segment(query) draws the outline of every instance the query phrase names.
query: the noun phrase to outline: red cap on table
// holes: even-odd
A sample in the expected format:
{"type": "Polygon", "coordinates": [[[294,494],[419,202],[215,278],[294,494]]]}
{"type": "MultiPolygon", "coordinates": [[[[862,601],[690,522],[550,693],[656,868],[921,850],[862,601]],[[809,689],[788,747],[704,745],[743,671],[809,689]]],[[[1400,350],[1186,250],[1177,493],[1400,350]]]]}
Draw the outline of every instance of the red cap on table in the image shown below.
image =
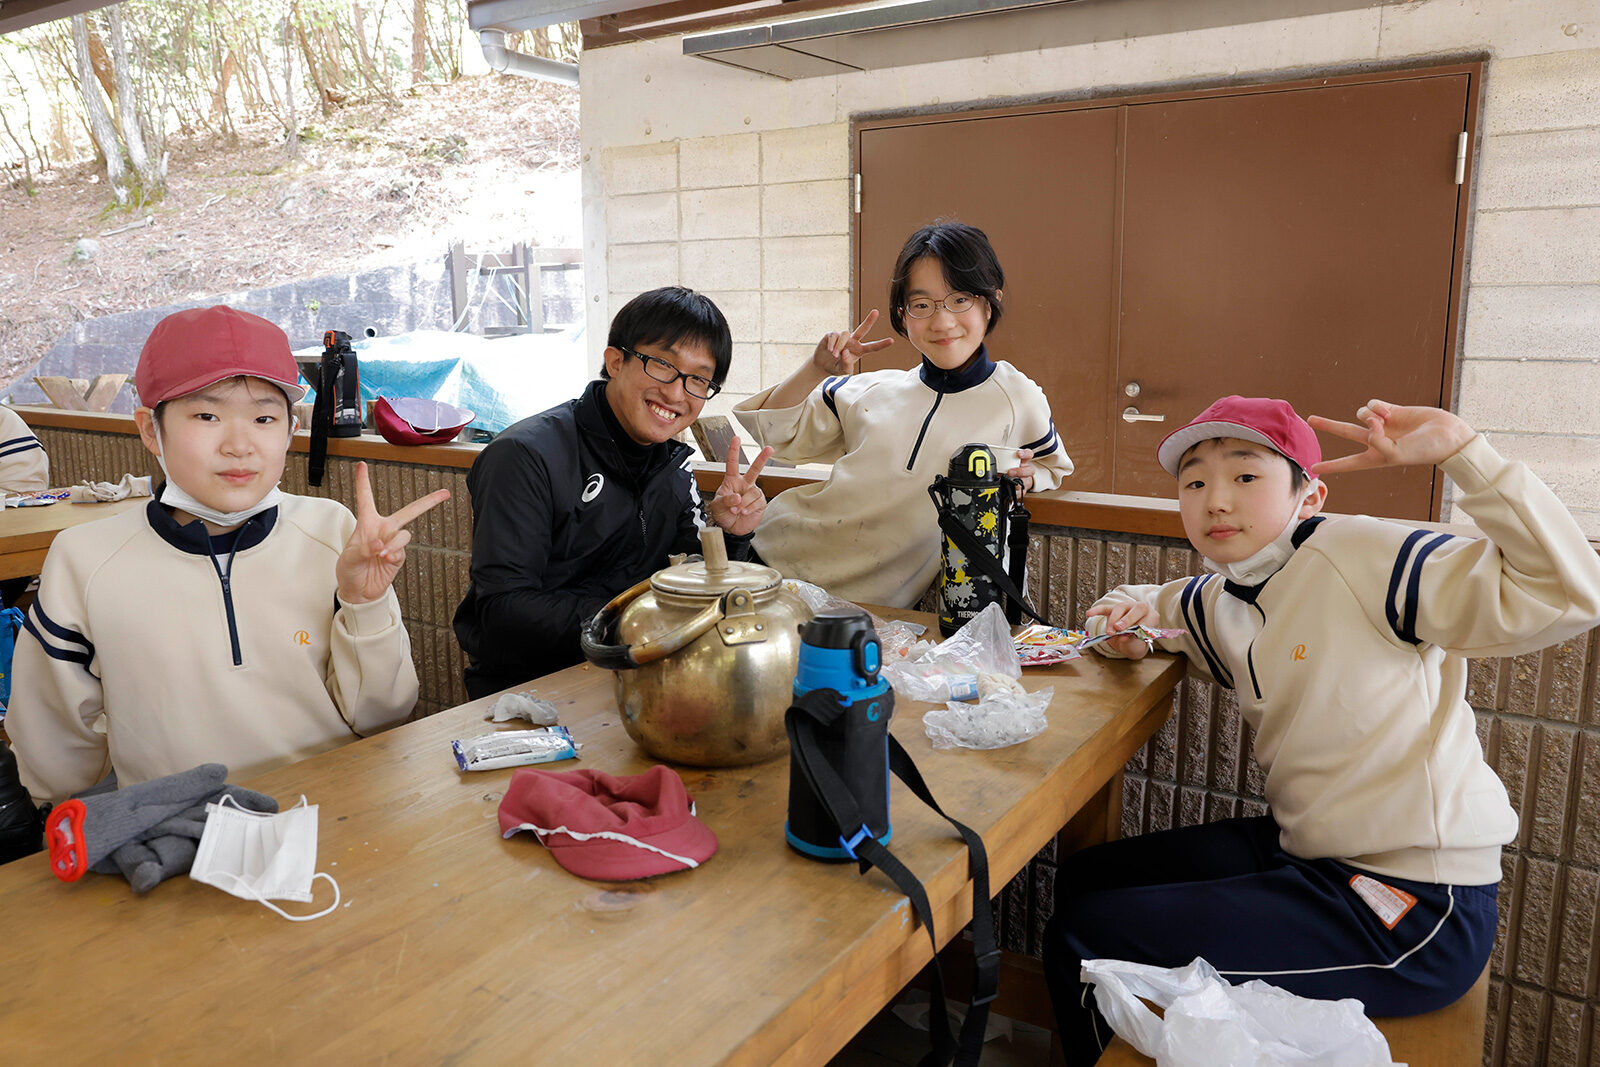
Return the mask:
{"type": "Polygon", "coordinates": [[[694,814],[694,806],[679,775],[662,764],[640,775],[614,776],[590,769],[560,772],[525,769],[516,772],[499,806],[499,822],[504,838],[524,830],[533,831],[562,867],[580,877],[603,881],[633,880],[699,866],[717,851],[717,838],[694,814]]]}

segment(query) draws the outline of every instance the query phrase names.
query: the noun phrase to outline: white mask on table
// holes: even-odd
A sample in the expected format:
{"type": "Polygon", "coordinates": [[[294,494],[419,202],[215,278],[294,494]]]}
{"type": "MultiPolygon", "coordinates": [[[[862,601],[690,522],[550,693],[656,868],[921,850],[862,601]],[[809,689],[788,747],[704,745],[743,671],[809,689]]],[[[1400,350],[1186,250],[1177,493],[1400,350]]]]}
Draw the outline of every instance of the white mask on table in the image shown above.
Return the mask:
{"type": "Polygon", "coordinates": [[[326,916],[339,905],[339,887],[327,873],[314,872],[317,847],[317,807],[308,805],[303,795],[299,804],[281,813],[254,812],[240,806],[226,793],[219,803],[207,804],[207,817],[189,877],[244,899],[257,901],[291,921],[305,921],[326,916]],[[274,899],[310,903],[314,878],[324,878],[334,886],[335,900],[325,910],[309,915],[291,915],[269,902],[274,899]]]}

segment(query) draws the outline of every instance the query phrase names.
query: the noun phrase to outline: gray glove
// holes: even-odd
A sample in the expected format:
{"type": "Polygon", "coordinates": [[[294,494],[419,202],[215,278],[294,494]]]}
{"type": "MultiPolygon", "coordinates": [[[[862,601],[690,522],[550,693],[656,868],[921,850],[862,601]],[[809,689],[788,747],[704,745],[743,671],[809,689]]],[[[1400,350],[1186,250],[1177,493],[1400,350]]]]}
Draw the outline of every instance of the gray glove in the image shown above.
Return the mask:
{"type": "Polygon", "coordinates": [[[205,805],[228,791],[244,806],[258,811],[277,812],[277,802],[271,797],[225,784],[228,769],[220,764],[204,764],[180,773],[107,792],[66,801],[53,809],[45,827],[52,868],[60,879],[73,882],[87,869],[106,874],[123,873],[136,892],[143,893],[164,879],[189,870],[205,820],[205,805]]]}
{"type": "Polygon", "coordinates": [[[105,861],[91,868],[99,873],[122,873],[134,892],[142,894],[168,878],[188,872],[192,865],[207,817],[206,806],[228,794],[240,807],[259,812],[276,812],[279,808],[274,798],[239,786],[227,785],[192,806],[152,826],[139,837],[116,848],[105,861]]]}

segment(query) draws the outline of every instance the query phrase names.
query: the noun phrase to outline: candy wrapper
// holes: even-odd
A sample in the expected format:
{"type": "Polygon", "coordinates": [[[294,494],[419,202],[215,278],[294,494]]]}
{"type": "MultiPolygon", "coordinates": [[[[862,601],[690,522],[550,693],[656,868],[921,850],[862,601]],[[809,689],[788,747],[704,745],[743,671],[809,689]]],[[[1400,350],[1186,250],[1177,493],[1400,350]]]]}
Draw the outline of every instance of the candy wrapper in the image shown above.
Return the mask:
{"type": "Polygon", "coordinates": [[[1109,640],[1115,637],[1126,636],[1134,636],[1144,641],[1153,652],[1155,641],[1184,635],[1187,631],[1180,628],[1161,629],[1136,625],[1130,629],[1113,633],[1106,633],[1082,639],[1077,646],[1080,651],[1109,640]]]}
{"type": "Polygon", "coordinates": [[[1083,630],[1073,630],[1033,624],[1023,628],[1013,638],[1023,667],[1046,666],[1079,658],[1083,651],[1117,636],[1130,635],[1140,638],[1153,650],[1155,641],[1184,635],[1184,629],[1161,629],[1138,625],[1129,630],[1089,637],[1083,630]]]}
{"type": "Polygon", "coordinates": [[[561,725],[525,730],[503,731],[452,741],[451,745],[458,767],[464,772],[554,762],[576,757],[578,747],[572,740],[569,730],[561,725]]]}
{"type": "Polygon", "coordinates": [[[60,489],[56,490],[45,490],[4,497],[4,503],[5,507],[26,507],[47,506],[70,498],[71,493],[69,489],[60,489]]]}

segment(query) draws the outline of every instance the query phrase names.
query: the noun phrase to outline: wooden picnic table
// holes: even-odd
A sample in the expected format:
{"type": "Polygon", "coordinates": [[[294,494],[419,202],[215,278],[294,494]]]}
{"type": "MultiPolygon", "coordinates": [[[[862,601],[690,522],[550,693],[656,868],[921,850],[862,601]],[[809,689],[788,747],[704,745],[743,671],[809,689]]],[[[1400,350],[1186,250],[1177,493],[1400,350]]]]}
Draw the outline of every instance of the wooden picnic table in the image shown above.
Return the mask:
{"type": "Polygon", "coordinates": [[[76,504],[65,500],[45,506],[6,508],[0,510],[0,580],[26,577],[39,574],[50,544],[62,530],[127,510],[148,505],[150,497],[129,497],[117,502],[76,504]]]}
{"type": "MultiPolygon", "coordinates": [[[[783,842],[788,761],[714,770],[679,768],[702,819],[719,837],[720,851],[701,868],[634,883],[592,883],[566,873],[529,834],[501,839],[496,809],[514,771],[458,772],[448,742],[486,732],[487,697],[249,780],[288,807],[303,794],[319,807],[318,869],[337,878],[344,900],[330,916],[302,925],[183,877],[136,898],[121,877],[89,875],[75,885],[59,883],[39,854],[0,868],[0,907],[7,992],[0,1000],[0,1043],[8,1062],[196,1062],[220,1056],[241,1063],[817,1064],[826,1062],[929,961],[930,946],[905,899],[881,873],[803,859],[783,842]]],[[[945,809],[983,834],[996,893],[1076,812],[1119,785],[1122,764],[1165,720],[1184,662],[1166,655],[1115,663],[1092,655],[1023,676],[1028,689],[1055,686],[1048,731],[1027,743],[991,752],[932,750],[919,721],[927,706],[900,702],[893,725],[945,809]]],[[[925,882],[941,942],[956,936],[971,916],[966,852],[955,832],[895,781],[891,794],[892,848],[925,882]]],[[[582,745],[580,766],[623,775],[652,765],[620,726],[610,673],[583,664],[531,683],[582,745]]],[[[331,901],[331,888],[318,879],[315,904],[285,906],[308,914],[331,901]]]]}

